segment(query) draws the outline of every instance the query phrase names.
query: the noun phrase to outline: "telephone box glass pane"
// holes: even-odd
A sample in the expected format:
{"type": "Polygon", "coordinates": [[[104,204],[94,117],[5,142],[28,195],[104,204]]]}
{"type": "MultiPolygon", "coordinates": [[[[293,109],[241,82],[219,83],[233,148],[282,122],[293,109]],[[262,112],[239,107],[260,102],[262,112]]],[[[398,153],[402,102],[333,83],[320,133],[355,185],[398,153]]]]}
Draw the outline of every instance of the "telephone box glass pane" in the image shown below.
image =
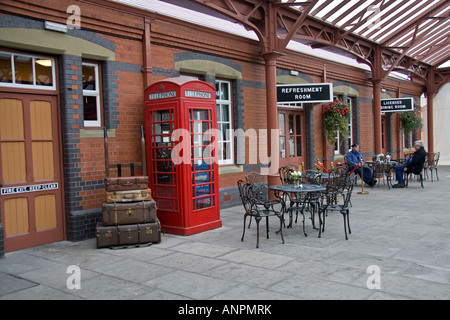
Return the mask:
{"type": "Polygon", "coordinates": [[[191,166],[192,174],[191,178],[192,182],[193,210],[211,207],[214,202],[213,189],[213,178],[212,174],[213,166],[213,161],[212,134],[210,130],[212,127],[211,110],[195,109],[191,109],[189,112],[191,135],[191,144],[192,142],[191,153],[192,161],[191,166]]]}
{"type": "Polygon", "coordinates": [[[153,191],[157,200],[157,205],[159,210],[176,211],[177,209],[176,169],[172,161],[171,156],[173,145],[171,139],[174,126],[173,117],[173,112],[170,110],[161,110],[153,111],[151,117],[152,150],[153,166],[153,181],[154,187],[153,191]]]}

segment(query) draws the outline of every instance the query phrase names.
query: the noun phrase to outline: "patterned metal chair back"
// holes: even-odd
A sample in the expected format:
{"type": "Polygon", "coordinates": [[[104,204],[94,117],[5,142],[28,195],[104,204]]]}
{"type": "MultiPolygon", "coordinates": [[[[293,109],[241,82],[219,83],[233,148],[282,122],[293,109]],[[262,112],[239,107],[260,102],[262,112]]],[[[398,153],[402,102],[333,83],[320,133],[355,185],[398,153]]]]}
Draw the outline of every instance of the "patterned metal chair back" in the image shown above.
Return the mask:
{"type": "Polygon", "coordinates": [[[243,180],[239,180],[237,184],[238,185],[239,193],[242,203],[247,214],[251,214],[250,213],[252,209],[252,206],[250,190],[250,184],[248,184],[244,181],[243,180]]]}
{"type": "Polygon", "coordinates": [[[285,185],[286,184],[293,184],[293,181],[291,177],[291,173],[295,171],[298,171],[298,166],[296,165],[288,165],[279,168],[279,172],[281,183],[281,184],[285,185]]]}
{"type": "Polygon", "coordinates": [[[251,185],[251,192],[253,199],[255,199],[260,202],[264,202],[269,200],[268,197],[268,188],[264,175],[261,174],[256,172],[251,172],[245,176],[247,183],[251,185]]]}
{"type": "Polygon", "coordinates": [[[303,183],[316,184],[320,184],[321,180],[321,174],[314,170],[306,170],[303,172],[302,181],[303,183]]]}

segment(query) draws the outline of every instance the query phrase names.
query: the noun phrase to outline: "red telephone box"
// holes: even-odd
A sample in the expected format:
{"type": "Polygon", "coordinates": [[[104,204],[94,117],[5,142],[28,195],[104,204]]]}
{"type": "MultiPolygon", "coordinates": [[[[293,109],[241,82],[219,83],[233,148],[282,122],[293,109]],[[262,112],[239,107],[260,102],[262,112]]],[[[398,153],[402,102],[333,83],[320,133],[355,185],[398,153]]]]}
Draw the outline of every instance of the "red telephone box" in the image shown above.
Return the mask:
{"type": "Polygon", "coordinates": [[[189,235],[216,228],[221,227],[219,199],[216,108],[215,95],[215,89],[207,83],[183,77],[167,79],[153,84],[145,90],[145,116],[147,163],[147,168],[152,195],[157,205],[157,215],[164,232],[181,235],[189,235]]]}

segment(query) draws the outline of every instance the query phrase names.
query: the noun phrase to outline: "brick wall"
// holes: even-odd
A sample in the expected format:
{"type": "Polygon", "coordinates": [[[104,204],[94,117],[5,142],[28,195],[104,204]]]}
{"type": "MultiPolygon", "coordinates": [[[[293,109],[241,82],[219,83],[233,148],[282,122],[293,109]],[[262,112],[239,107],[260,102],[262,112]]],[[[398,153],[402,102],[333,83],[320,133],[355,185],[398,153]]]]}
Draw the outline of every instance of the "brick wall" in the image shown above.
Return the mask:
{"type": "MultiPolygon", "coordinates": [[[[151,19],[151,58],[153,82],[178,75],[180,71],[175,69],[175,62],[181,59],[199,59],[222,63],[241,73],[241,79],[233,79],[234,117],[235,128],[260,130],[266,128],[265,68],[257,42],[167,18],[151,13],[125,12],[95,4],[84,1],[53,0],[47,1],[4,0],[2,6],[4,20],[0,18],[0,27],[10,27],[18,24],[23,28],[42,28],[43,20],[65,23],[69,15],[64,10],[71,4],[79,5],[82,12],[82,30],[72,30],[70,35],[98,44],[115,52],[115,61],[101,61],[103,89],[104,122],[108,129],[114,129],[115,136],[109,139],[109,155],[111,163],[142,162],[140,139],[140,126],[144,125],[144,82],[142,70],[143,64],[143,15],[147,14],[151,19]]],[[[81,56],[58,55],[63,152],[65,203],[67,239],[76,240],[92,237],[96,220],[100,217],[100,209],[105,196],[103,180],[105,176],[103,138],[82,138],[80,133],[83,128],[81,77],[81,56]]],[[[278,61],[278,68],[286,74],[288,70],[298,70],[303,78],[314,82],[322,82],[324,64],[326,63],[328,81],[353,87],[358,93],[355,114],[355,140],[361,144],[361,153],[368,155],[374,152],[372,101],[372,88],[367,71],[299,53],[289,52],[278,61]]],[[[323,158],[322,107],[315,105],[306,105],[304,110],[308,150],[306,164],[311,167],[316,158],[323,158]]],[[[254,164],[249,163],[250,155],[258,152],[257,146],[246,141],[244,172],[220,174],[221,203],[223,207],[239,204],[236,183],[248,172],[261,169],[261,160],[254,164]]],[[[382,84],[383,88],[404,94],[419,96],[422,88],[415,84],[388,78],[382,84]]],[[[399,130],[397,115],[393,115],[391,120],[392,140],[392,150],[399,150],[397,135],[399,130]]],[[[224,77],[219,74],[205,74],[205,81],[212,82],[217,77],[224,77]]],[[[332,150],[328,146],[327,158],[333,159],[332,150]]],[[[0,255],[3,240],[0,236],[0,255]]],[[[112,175],[116,175],[116,170],[111,170],[112,175]]],[[[137,174],[142,173],[138,167],[137,174]]]]}

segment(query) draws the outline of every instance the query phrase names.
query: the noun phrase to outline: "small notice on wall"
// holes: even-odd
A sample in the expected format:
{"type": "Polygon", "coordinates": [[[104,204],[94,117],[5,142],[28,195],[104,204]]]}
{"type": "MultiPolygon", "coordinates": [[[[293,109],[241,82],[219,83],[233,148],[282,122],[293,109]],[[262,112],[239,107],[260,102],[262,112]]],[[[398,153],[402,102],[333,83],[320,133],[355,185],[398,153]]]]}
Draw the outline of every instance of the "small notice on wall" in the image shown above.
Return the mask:
{"type": "Polygon", "coordinates": [[[10,187],[1,188],[1,195],[7,195],[23,193],[41,191],[54,190],[58,189],[58,183],[49,183],[45,184],[41,184],[24,186],[10,187]]]}
{"type": "Polygon", "coordinates": [[[381,99],[381,111],[384,112],[400,112],[413,111],[414,107],[413,98],[401,98],[397,99],[381,99]]]}
{"type": "Polygon", "coordinates": [[[305,84],[283,85],[277,85],[277,102],[282,103],[318,103],[333,102],[333,88],[331,83],[318,83],[316,84],[305,84]]]}

